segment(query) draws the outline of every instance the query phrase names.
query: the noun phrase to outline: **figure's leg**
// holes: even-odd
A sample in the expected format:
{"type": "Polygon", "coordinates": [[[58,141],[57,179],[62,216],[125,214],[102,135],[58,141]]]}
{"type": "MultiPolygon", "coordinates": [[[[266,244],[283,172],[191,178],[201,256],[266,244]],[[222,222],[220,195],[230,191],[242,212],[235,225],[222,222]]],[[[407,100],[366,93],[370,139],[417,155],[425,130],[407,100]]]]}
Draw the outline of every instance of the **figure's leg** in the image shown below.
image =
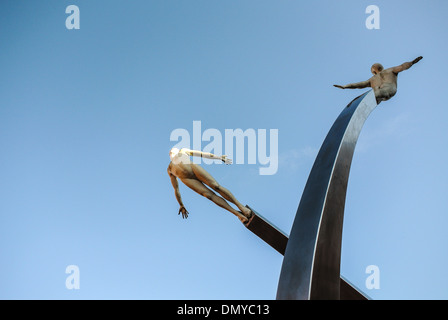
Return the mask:
{"type": "Polygon", "coordinates": [[[218,196],[205,186],[201,181],[194,179],[181,179],[182,182],[196,192],[203,196],[212,201],[219,206],[232,213],[240,219],[243,223],[247,221],[247,218],[240,212],[231,207],[224,199],[218,196]]]}
{"type": "Polygon", "coordinates": [[[201,167],[197,165],[192,166],[193,171],[198,179],[202,182],[207,185],[215,191],[219,193],[222,197],[231,202],[235,204],[241,211],[245,216],[249,218],[251,214],[251,210],[241,204],[234,196],[229,190],[219,184],[206,170],[201,167]]]}

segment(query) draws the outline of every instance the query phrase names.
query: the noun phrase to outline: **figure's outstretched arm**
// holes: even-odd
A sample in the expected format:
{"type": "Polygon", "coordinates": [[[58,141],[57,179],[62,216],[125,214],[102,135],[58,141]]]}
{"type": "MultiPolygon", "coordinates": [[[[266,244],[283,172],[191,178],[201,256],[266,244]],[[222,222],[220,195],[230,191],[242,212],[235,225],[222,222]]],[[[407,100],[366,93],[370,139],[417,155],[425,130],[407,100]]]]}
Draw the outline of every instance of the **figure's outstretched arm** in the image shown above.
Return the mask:
{"type": "Polygon", "coordinates": [[[420,56],[410,62],[406,62],[398,66],[392,68],[392,71],[396,73],[398,73],[408,69],[418,62],[424,57],[420,56]]]}
{"type": "Polygon", "coordinates": [[[233,161],[226,156],[227,155],[218,156],[211,153],[194,150],[184,148],[180,151],[184,152],[190,156],[194,156],[199,157],[211,159],[216,159],[220,160],[226,164],[231,164],[232,162],[233,161]]]}
{"type": "Polygon", "coordinates": [[[182,217],[184,218],[188,218],[188,212],[184,206],[181,196],[177,179],[168,169],[168,174],[169,174],[172,185],[175,191],[175,196],[180,206],[179,212],[178,214],[182,213],[182,217]]]}
{"type": "Polygon", "coordinates": [[[344,89],[360,89],[368,87],[370,87],[370,80],[368,80],[364,81],[355,83],[348,84],[343,86],[339,85],[335,85],[333,86],[339,88],[344,89]]]}

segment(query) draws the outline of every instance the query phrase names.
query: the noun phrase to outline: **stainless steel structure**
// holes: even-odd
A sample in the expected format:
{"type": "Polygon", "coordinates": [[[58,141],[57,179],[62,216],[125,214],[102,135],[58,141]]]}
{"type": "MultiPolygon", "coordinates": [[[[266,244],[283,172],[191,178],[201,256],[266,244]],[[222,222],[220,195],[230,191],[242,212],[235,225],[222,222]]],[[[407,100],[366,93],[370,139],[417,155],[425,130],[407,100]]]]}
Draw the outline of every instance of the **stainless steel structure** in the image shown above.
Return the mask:
{"type": "MultiPolygon", "coordinates": [[[[250,220],[245,225],[247,228],[281,254],[284,255],[288,240],[288,236],[253,209],[251,207],[247,206],[251,210],[253,214],[250,220]]],[[[350,283],[345,279],[341,277],[340,282],[340,300],[368,300],[369,298],[360,290],[350,283]]]]}
{"type": "Polygon", "coordinates": [[[316,158],[304,190],[291,231],[284,256],[277,292],[277,299],[341,299],[341,285],[347,285],[341,282],[340,268],[343,221],[346,193],[351,163],[357,140],[364,123],[371,112],[377,105],[373,90],[370,90],[352,101],[341,113],[329,131],[316,158]]]}

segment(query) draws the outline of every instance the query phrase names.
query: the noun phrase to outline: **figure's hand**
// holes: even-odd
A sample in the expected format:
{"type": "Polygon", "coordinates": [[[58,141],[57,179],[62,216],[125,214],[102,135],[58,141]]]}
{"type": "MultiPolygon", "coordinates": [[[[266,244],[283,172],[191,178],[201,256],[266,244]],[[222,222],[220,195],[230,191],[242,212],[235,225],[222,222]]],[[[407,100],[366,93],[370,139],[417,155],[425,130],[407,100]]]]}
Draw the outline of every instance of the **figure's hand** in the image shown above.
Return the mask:
{"type": "Polygon", "coordinates": [[[181,214],[182,212],[182,217],[183,219],[187,219],[188,218],[188,214],[189,214],[185,207],[181,206],[179,210],[179,213],[177,214],[181,214]]]}
{"type": "Polygon", "coordinates": [[[345,87],[340,85],[335,85],[333,86],[341,89],[345,89],[345,87]]]}
{"type": "Polygon", "coordinates": [[[418,57],[411,62],[414,64],[420,61],[420,60],[424,57],[420,56],[418,57]]]}
{"type": "Polygon", "coordinates": [[[222,163],[223,162],[228,165],[231,164],[232,164],[232,159],[226,157],[228,156],[225,155],[221,156],[222,163]]]}

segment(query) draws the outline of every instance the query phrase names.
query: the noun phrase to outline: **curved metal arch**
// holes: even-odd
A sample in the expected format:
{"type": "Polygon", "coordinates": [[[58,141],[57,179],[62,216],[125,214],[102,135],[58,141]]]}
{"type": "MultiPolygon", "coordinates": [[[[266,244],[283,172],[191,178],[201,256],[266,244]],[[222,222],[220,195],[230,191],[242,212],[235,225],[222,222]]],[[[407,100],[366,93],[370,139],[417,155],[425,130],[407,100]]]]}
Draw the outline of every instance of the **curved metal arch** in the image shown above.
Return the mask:
{"type": "Polygon", "coordinates": [[[373,89],[352,101],[341,113],[329,131],[320,149],[310,173],[296,214],[287,245],[281,270],[276,299],[340,299],[340,268],[343,219],[347,186],[352,158],[361,129],[368,116],[377,105],[373,89]]]}

